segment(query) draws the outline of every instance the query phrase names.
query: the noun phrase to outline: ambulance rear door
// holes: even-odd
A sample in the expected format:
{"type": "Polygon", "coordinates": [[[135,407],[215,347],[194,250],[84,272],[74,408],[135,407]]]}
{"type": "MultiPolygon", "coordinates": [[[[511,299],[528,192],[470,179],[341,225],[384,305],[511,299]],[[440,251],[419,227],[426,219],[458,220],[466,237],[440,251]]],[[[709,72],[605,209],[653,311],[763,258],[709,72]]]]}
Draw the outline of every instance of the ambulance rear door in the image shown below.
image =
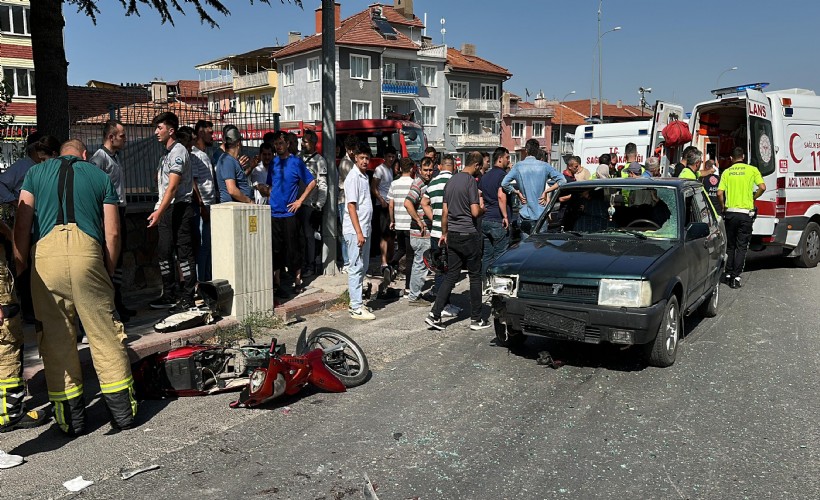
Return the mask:
{"type": "MultiPolygon", "coordinates": [[[[681,120],[686,121],[683,107],[676,104],[660,101],[656,101],[651,130],[651,139],[647,153],[647,157],[655,155],[655,151],[664,140],[662,133],[663,129],[673,120],[681,120]]],[[[670,175],[670,165],[673,165],[679,158],[669,157],[668,151],[662,151],[660,160],[661,171],[664,177],[670,175]]]]}
{"type": "Polygon", "coordinates": [[[776,221],[775,202],[776,187],[775,150],[772,121],[772,107],[768,97],[760,91],[750,89],[746,91],[747,129],[747,163],[758,168],[767,186],[767,191],[755,202],[758,209],[758,216],[755,221],[753,235],[769,236],[774,234],[776,221]]]}

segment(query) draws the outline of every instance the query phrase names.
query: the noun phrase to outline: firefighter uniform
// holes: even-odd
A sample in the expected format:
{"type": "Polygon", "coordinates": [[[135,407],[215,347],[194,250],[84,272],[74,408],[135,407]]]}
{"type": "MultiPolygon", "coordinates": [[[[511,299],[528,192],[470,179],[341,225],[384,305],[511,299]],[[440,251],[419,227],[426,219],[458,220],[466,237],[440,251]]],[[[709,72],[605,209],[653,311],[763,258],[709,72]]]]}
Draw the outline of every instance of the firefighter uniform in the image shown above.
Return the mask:
{"type": "Polygon", "coordinates": [[[725,278],[731,287],[735,288],[740,286],[740,276],[742,272],[749,243],[752,235],[753,226],[755,190],[764,183],[759,170],[755,167],[738,161],[722,173],[717,192],[724,192],[725,208],[724,214],[727,237],[727,262],[725,268],[725,278]]]}
{"type": "Polygon", "coordinates": [[[84,327],[101,390],[114,428],[132,428],[137,408],[129,360],[124,344],[125,335],[123,325],[114,316],[114,288],[103,261],[103,247],[105,240],[103,225],[103,204],[117,204],[119,200],[107,175],[92,164],[71,156],[63,156],[32,167],[21,188],[34,196],[34,215],[32,241],[32,294],[36,316],[43,324],[43,331],[38,333],[40,352],[43,359],[49,399],[54,404],[54,416],[62,431],[70,435],[83,434],[85,422],[82,369],[77,355],[75,321],[78,315],[84,327]]]}

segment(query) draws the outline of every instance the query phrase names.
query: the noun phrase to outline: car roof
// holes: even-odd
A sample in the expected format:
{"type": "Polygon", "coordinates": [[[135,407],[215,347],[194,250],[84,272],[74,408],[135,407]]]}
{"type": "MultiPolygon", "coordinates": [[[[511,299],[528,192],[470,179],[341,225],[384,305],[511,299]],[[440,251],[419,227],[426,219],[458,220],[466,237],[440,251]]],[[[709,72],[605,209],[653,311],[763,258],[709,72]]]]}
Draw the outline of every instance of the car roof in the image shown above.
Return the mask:
{"type": "Polygon", "coordinates": [[[702,185],[699,181],[695,180],[671,177],[651,178],[645,178],[642,177],[638,178],[595,179],[594,180],[570,182],[561,187],[568,188],[585,188],[608,187],[616,186],[621,187],[625,185],[640,187],[671,187],[681,189],[685,187],[701,187],[702,185]]]}

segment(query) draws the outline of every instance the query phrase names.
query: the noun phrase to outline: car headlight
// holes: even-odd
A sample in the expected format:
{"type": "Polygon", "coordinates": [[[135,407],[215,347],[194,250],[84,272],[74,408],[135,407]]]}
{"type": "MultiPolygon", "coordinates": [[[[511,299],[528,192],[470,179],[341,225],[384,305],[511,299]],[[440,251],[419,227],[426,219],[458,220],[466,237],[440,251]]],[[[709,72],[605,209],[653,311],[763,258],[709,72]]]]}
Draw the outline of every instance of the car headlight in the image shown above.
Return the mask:
{"type": "Polygon", "coordinates": [[[500,276],[492,275],[490,278],[490,286],[492,294],[504,295],[514,297],[516,292],[516,277],[500,276]]]}
{"type": "Polygon", "coordinates": [[[263,369],[259,369],[254,371],[251,375],[250,380],[250,392],[253,393],[257,392],[262,386],[265,380],[267,373],[267,371],[263,369]]]}
{"type": "Polygon", "coordinates": [[[599,288],[598,305],[604,306],[623,307],[647,307],[651,305],[652,293],[649,281],[633,280],[601,279],[599,288]]]}

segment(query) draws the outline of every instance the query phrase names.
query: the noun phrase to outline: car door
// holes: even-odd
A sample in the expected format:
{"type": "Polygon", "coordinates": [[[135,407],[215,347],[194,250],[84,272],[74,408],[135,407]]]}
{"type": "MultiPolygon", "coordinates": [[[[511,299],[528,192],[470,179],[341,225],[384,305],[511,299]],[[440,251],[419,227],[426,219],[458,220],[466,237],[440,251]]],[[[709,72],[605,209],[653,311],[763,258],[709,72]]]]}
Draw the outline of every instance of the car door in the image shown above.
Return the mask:
{"type": "Polygon", "coordinates": [[[691,224],[702,222],[701,215],[695,195],[695,190],[687,188],[684,194],[685,206],[685,217],[684,232],[685,238],[684,245],[686,260],[688,282],[685,309],[705,292],[707,284],[708,271],[710,263],[708,236],[693,239],[688,236],[691,224]]]}
{"type": "Polygon", "coordinates": [[[716,215],[708,199],[705,190],[701,190],[694,193],[694,198],[695,206],[701,222],[706,222],[709,226],[709,235],[704,243],[706,247],[708,255],[708,264],[705,270],[707,274],[703,292],[708,291],[719,277],[719,272],[722,268],[723,258],[725,251],[725,238],[716,215]]]}

